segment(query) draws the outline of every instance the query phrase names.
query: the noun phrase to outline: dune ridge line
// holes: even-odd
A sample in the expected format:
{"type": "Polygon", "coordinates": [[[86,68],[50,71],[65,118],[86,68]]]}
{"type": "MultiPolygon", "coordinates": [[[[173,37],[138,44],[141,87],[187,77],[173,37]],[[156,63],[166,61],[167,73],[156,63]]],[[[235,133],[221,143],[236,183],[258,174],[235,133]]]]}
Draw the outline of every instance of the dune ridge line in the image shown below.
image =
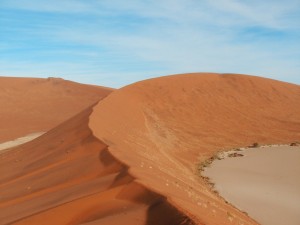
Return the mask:
{"type": "Polygon", "coordinates": [[[264,143],[286,143],[300,139],[300,108],[298,103],[300,99],[300,86],[263,78],[243,75],[223,74],[185,74],[158,78],[139,82],[116,91],[95,106],[91,116],[89,125],[95,136],[108,145],[111,153],[129,167],[130,174],[137,179],[139,183],[167,197],[168,201],[188,214],[197,224],[229,224],[233,222],[244,224],[256,224],[256,222],[243,213],[228,204],[222,199],[214,194],[203,181],[196,176],[195,166],[199,161],[203,161],[212,156],[222,148],[232,148],[243,145],[247,146],[255,142],[264,143]],[[112,113],[118,111],[117,115],[112,113]]]}

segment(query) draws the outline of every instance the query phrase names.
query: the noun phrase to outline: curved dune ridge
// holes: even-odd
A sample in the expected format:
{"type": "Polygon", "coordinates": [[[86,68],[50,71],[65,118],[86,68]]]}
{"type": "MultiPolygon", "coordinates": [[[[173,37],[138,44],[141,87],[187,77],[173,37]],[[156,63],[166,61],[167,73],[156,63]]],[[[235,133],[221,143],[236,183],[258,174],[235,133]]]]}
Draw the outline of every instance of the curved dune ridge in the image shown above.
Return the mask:
{"type": "Polygon", "coordinates": [[[96,136],[109,146],[110,153],[129,167],[129,173],[142,185],[166,197],[167,201],[184,213],[197,224],[256,224],[249,217],[227,204],[219,197],[210,191],[204,181],[197,178],[195,165],[211,156],[219,150],[240,146],[246,146],[256,142],[264,144],[271,143],[286,143],[300,139],[300,86],[268,79],[250,76],[226,74],[186,74],[142,81],[114,92],[96,106],[90,120],[90,126],[96,136]]]}
{"type": "Polygon", "coordinates": [[[243,75],[195,74],[187,74],[157,78],[136,83],[115,91],[95,105],[90,107],[36,139],[0,154],[0,171],[6,171],[0,174],[0,224],[42,224],[82,224],[88,225],[101,224],[145,224],[149,225],[186,224],[256,224],[256,222],[229,204],[210,190],[206,183],[197,175],[197,164],[215,154],[218,150],[248,145],[254,142],[265,143],[285,143],[300,140],[300,86],[267,79],[243,75]]]}
{"type": "Polygon", "coordinates": [[[189,220],[181,214],[172,206],[165,201],[163,197],[146,189],[134,181],[133,177],[127,173],[127,167],[114,159],[106,149],[106,145],[101,142],[93,136],[88,126],[88,119],[92,109],[90,108],[33,141],[0,155],[0,170],[6,172],[0,174],[0,191],[1,195],[0,208],[0,224],[41,224],[45,225],[62,224],[163,224],[175,224],[179,221],[189,220]],[[156,219],[166,213],[173,216],[161,220],[161,223],[156,223],[156,219]]]}
{"type": "Polygon", "coordinates": [[[50,78],[46,79],[38,78],[22,78],[0,77],[0,135],[0,143],[22,137],[34,133],[46,131],[58,125],[101,99],[113,91],[113,89],[81,84],[57,78],[50,78]]]}

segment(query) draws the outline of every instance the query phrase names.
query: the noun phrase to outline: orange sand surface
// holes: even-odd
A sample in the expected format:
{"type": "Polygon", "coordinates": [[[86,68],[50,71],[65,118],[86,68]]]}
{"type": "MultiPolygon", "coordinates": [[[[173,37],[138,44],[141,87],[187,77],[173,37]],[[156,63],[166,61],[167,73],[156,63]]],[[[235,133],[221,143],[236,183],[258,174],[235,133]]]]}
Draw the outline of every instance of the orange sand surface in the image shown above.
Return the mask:
{"type": "Polygon", "coordinates": [[[269,147],[251,148],[236,152],[243,155],[239,157],[227,157],[223,160],[215,160],[202,174],[210,178],[214,184],[214,189],[218,191],[221,196],[243,211],[247,212],[249,215],[263,225],[280,225],[284,224],[295,225],[300,225],[300,213],[299,209],[300,195],[300,146],[275,146],[269,147]]]}
{"type": "Polygon", "coordinates": [[[6,152],[0,155],[0,171],[5,171],[0,174],[0,224],[41,224],[45,225],[62,224],[108,224],[114,221],[124,221],[124,224],[156,224],[151,221],[166,214],[173,214],[173,216],[162,218],[160,224],[174,224],[187,218],[165,201],[163,197],[148,190],[138,184],[134,180],[127,172],[127,167],[115,160],[106,149],[107,146],[94,137],[88,127],[88,119],[91,112],[91,107],[75,117],[36,139],[21,146],[6,152]],[[149,219],[147,215],[152,215],[149,219]]]}
{"type": "Polygon", "coordinates": [[[33,133],[47,131],[52,128],[53,128],[81,111],[95,103],[112,92],[112,89],[108,88],[81,84],[57,78],[39,79],[41,78],[22,78],[0,77],[0,135],[0,143],[12,140],[33,133]]]}
{"type": "Polygon", "coordinates": [[[265,143],[288,143],[300,139],[300,86],[262,78],[241,75],[197,74],[187,74],[157,78],[136,83],[114,91],[96,105],[85,110],[34,140],[5,152],[0,155],[0,171],[6,171],[0,173],[0,224],[42,224],[84,224],[145,224],[149,225],[188,224],[213,224],[217,225],[228,224],[257,224],[253,219],[238,210],[211,191],[205,180],[201,179],[196,166],[213,155],[222,148],[227,149],[234,147],[250,145],[254,142],[265,143]]]}

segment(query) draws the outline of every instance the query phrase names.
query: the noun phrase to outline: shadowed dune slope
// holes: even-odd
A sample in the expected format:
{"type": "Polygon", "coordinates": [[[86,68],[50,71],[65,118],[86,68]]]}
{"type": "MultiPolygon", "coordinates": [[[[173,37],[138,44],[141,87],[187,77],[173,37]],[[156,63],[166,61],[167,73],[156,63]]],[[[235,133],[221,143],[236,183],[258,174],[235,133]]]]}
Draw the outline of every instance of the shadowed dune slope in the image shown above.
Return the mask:
{"type": "Polygon", "coordinates": [[[0,143],[7,141],[33,133],[37,132],[46,131],[58,125],[99,100],[111,93],[113,89],[81,84],[57,78],[40,79],[38,78],[18,78],[0,77],[0,135],[0,143]]]}
{"type": "Polygon", "coordinates": [[[106,145],[93,136],[88,126],[89,115],[92,111],[91,107],[36,139],[23,145],[14,148],[0,155],[0,224],[29,225],[75,225],[79,224],[92,225],[99,224],[103,225],[108,224],[156,224],[160,225],[169,224],[193,224],[188,218],[167,202],[164,197],[148,190],[136,182],[127,172],[127,167],[118,162],[106,149],[106,145]]]}
{"type": "Polygon", "coordinates": [[[90,118],[89,125],[95,136],[108,145],[109,152],[120,161],[128,166],[130,175],[136,178],[136,182],[166,197],[168,202],[174,206],[198,224],[257,224],[251,219],[225,202],[208,188],[204,181],[198,177],[196,165],[220,150],[241,146],[246,146],[256,142],[263,144],[274,143],[286,143],[300,140],[300,86],[291,84],[252,76],[225,74],[186,74],[152,79],[136,83],[115,91],[96,105],[90,118]]]}

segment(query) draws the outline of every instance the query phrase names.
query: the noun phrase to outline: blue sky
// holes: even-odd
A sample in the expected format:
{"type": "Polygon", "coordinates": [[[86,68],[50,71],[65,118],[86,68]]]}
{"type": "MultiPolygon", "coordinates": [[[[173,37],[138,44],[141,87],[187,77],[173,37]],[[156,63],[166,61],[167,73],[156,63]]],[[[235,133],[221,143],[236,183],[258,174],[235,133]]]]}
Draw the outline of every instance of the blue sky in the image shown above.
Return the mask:
{"type": "Polygon", "coordinates": [[[239,73],[257,75],[300,84],[300,0],[294,0],[185,0],[66,0],[0,0],[0,76],[59,77],[85,83],[90,83],[113,87],[120,87],[136,81],[158,76],[190,72],[202,72],[239,73]]]}

